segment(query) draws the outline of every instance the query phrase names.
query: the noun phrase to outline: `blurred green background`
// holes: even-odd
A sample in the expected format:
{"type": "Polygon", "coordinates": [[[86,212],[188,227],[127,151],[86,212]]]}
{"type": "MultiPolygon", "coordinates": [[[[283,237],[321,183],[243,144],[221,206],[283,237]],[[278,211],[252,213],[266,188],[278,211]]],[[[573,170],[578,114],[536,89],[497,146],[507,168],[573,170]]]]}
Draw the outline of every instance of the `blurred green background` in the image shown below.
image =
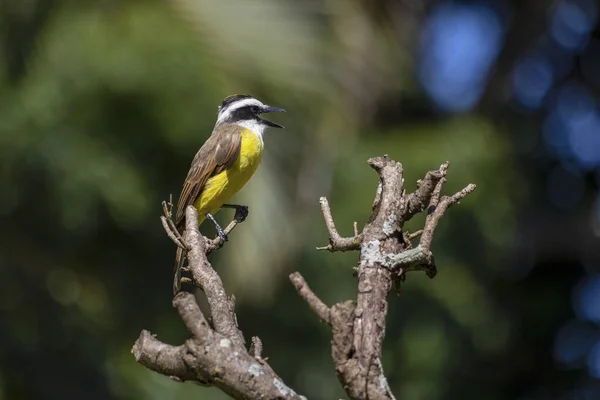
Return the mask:
{"type": "MultiPolygon", "coordinates": [[[[142,329],[149,329],[164,341],[177,344],[186,338],[185,329],[171,306],[171,280],[175,248],[159,224],[160,203],[172,193],[176,199],[193,156],[210,133],[222,98],[234,93],[247,93],[289,112],[276,117],[287,129],[267,131],[264,164],[235,200],[250,207],[250,218],[233,232],[226,247],[210,258],[238,302],[238,320],[247,338],[258,334],[270,363],[289,386],[312,399],[344,398],[330,359],[330,331],[309,310],[286,279],[297,269],[327,304],[355,297],[356,281],[352,274],[358,255],[315,252],[328,238],[318,205],[319,196],[328,196],[340,233],[351,234],[353,220],[362,226],[368,217],[378,178],[366,163],[367,158],[386,154],[404,164],[407,190],[414,189],[416,180],[448,159],[451,163],[447,193],[475,182],[479,188],[444,217],[433,244],[440,273],[433,281],[418,273],[410,274],[399,298],[391,295],[383,364],[394,393],[401,399],[600,399],[600,195],[600,32],[596,0],[361,1],[191,0],[0,0],[0,399],[225,399],[218,390],[177,383],[137,365],[129,350],[142,329]]],[[[406,228],[419,230],[424,216],[417,216],[406,228]]],[[[233,213],[224,210],[218,218],[227,223],[233,213]]],[[[215,234],[208,223],[202,232],[215,234]]]]}

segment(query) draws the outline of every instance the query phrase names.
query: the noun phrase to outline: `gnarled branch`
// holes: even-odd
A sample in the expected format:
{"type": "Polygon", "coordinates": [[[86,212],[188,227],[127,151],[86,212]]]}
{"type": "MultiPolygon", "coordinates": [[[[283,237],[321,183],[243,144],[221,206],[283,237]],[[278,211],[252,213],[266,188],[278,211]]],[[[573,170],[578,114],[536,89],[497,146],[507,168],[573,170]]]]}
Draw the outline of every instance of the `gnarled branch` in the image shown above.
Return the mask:
{"type": "Polygon", "coordinates": [[[193,294],[186,292],[180,292],[173,298],[173,304],[190,334],[190,338],[179,346],[173,346],[162,342],[146,330],[142,331],[132,350],[133,355],[138,362],[152,370],[182,382],[188,380],[219,388],[236,399],[290,399],[299,400],[304,398],[288,387],[261,357],[262,345],[259,338],[253,338],[251,351],[246,349],[242,332],[238,329],[235,313],[235,302],[233,297],[228,297],[219,276],[212,267],[206,256],[212,242],[201,235],[198,229],[198,213],[192,205],[186,209],[186,227],[184,245],[188,250],[189,268],[195,284],[202,289],[208,301],[212,326],[208,322],[199,307],[193,294]]]}
{"type": "MultiPolygon", "coordinates": [[[[432,278],[437,274],[433,254],[430,249],[435,229],[441,217],[451,205],[455,204],[476,188],[472,183],[452,196],[440,196],[450,163],[444,162],[438,170],[428,172],[418,184],[415,192],[407,195],[403,188],[403,166],[385,156],[370,159],[369,164],[379,173],[379,183],[374,202],[372,215],[361,233],[355,232],[355,238],[360,237],[360,254],[358,266],[358,292],[356,302],[348,301],[328,307],[312,292],[300,274],[296,272],[289,277],[301,296],[318,316],[332,326],[332,355],[340,382],[351,399],[394,399],[384,374],[381,362],[382,346],[385,333],[387,306],[387,296],[393,283],[410,271],[423,270],[432,278]],[[401,231],[404,223],[426,208],[428,212],[423,230],[410,234],[401,231]],[[409,240],[420,236],[419,245],[413,248],[409,240]]],[[[350,245],[352,238],[340,238],[335,228],[327,202],[323,197],[321,203],[331,241],[327,249],[331,251],[356,248],[350,245]]]]}
{"type": "Polygon", "coordinates": [[[341,237],[337,231],[328,201],[325,197],[321,197],[320,202],[321,208],[325,223],[330,235],[329,245],[322,247],[317,247],[317,250],[327,250],[331,252],[342,251],[358,250],[362,241],[362,234],[358,234],[356,223],[354,225],[354,231],[355,233],[353,237],[341,237]]]}

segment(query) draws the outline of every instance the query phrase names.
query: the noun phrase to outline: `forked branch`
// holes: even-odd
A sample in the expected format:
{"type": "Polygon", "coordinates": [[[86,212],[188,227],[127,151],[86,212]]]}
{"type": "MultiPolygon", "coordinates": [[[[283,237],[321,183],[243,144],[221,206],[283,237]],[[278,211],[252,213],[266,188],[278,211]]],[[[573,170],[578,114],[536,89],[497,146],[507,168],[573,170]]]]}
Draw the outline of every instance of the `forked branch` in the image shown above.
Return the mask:
{"type": "Polygon", "coordinates": [[[329,244],[323,247],[317,247],[317,250],[327,250],[331,252],[340,251],[358,250],[362,241],[362,234],[357,233],[357,226],[354,222],[354,237],[342,237],[338,232],[336,228],[328,201],[325,197],[321,197],[320,200],[321,209],[327,229],[328,229],[330,237],[329,244]]]}
{"type": "Polygon", "coordinates": [[[442,196],[441,191],[446,179],[449,162],[443,163],[438,170],[430,171],[418,182],[416,191],[408,194],[404,191],[403,166],[386,156],[370,159],[369,164],[379,173],[379,183],[374,202],[372,215],[361,233],[355,231],[354,237],[342,239],[335,228],[327,200],[322,197],[320,201],[326,225],[330,235],[330,245],[324,248],[330,251],[360,250],[358,266],[358,293],[356,302],[348,301],[328,307],[312,292],[300,274],[296,272],[289,277],[300,295],[321,320],[332,326],[332,355],[338,377],[349,397],[356,400],[373,399],[394,399],[382,369],[381,358],[386,323],[387,297],[393,282],[398,282],[408,271],[423,270],[433,279],[437,271],[433,254],[430,249],[435,229],[441,218],[450,206],[457,203],[476,188],[472,183],[452,196],[442,196]],[[427,209],[428,213],[423,229],[413,233],[403,232],[403,224],[418,213],[427,209]],[[420,236],[419,244],[413,248],[410,240],[420,236]]]}
{"type": "MultiPolygon", "coordinates": [[[[187,252],[187,249],[185,245],[185,241],[179,232],[173,220],[173,215],[172,211],[173,205],[171,197],[168,203],[164,201],[162,202],[163,214],[160,219],[164,229],[169,238],[180,248],[187,252]]],[[[207,256],[214,251],[222,247],[224,243],[221,237],[217,236],[213,239],[211,239],[204,237],[206,244],[205,252],[207,256]]],[[[241,208],[237,210],[233,219],[224,230],[225,235],[229,235],[237,225],[244,221],[246,217],[241,208]]]]}
{"type": "Polygon", "coordinates": [[[209,305],[210,325],[199,307],[193,294],[186,292],[180,292],[173,298],[173,304],[191,337],[181,345],[173,346],[162,342],[149,332],[144,329],[132,349],[132,353],[138,362],[152,370],[182,382],[188,380],[195,381],[204,385],[217,387],[236,399],[303,399],[283,382],[261,356],[262,344],[257,337],[253,338],[250,352],[246,349],[243,334],[238,328],[236,320],[234,298],[227,296],[222,282],[206,257],[212,242],[201,235],[198,229],[198,213],[192,205],[186,209],[186,224],[185,239],[182,244],[188,249],[189,267],[194,283],[202,289],[209,305]]]}

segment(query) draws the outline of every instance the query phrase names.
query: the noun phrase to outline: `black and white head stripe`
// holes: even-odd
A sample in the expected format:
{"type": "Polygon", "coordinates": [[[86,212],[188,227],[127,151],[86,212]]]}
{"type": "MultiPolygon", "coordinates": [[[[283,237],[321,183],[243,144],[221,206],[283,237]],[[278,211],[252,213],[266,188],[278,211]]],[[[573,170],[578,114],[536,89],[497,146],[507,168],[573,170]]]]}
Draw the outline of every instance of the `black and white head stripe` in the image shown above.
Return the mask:
{"type": "Polygon", "coordinates": [[[254,98],[250,95],[241,95],[235,94],[225,98],[222,103],[218,108],[219,112],[220,111],[225,108],[226,108],[233,103],[242,100],[246,99],[250,99],[254,98]]]}
{"type": "Polygon", "coordinates": [[[251,107],[258,107],[259,111],[265,106],[263,103],[249,95],[234,95],[226,98],[218,109],[218,122],[225,122],[223,121],[250,119],[258,114],[255,108],[253,111],[251,107]]]}

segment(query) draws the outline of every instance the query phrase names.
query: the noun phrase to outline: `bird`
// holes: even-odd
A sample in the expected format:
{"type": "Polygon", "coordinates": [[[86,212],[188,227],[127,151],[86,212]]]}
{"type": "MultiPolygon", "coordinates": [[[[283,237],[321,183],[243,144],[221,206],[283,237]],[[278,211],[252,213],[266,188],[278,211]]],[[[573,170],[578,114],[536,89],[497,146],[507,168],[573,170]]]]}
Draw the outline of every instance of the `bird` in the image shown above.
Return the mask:
{"type": "MultiPolygon", "coordinates": [[[[242,188],[252,176],[261,162],[264,148],[263,134],[268,127],[283,128],[280,124],[261,118],[260,114],[286,111],[282,108],[269,106],[249,94],[235,94],[225,98],[218,108],[217,119],[212,133],[193,158],[178,201],[175,222],[178,231],[182,234],[185,226],[185,209],[192,204],[198,211],[198,225],[208,218],[216,227],[218,235],[223,243],[229,238],[214,218],[214,214],[222,208],[234,208],[245,218],[248,212],[247,206],[232,204],[226,204],[228,200],[242,188]]],[[[185,259],[184,249],[178,248],[176,256],[175,274],[173,289],[175,295],[179,290],[181,272],[185,259]]]]}

